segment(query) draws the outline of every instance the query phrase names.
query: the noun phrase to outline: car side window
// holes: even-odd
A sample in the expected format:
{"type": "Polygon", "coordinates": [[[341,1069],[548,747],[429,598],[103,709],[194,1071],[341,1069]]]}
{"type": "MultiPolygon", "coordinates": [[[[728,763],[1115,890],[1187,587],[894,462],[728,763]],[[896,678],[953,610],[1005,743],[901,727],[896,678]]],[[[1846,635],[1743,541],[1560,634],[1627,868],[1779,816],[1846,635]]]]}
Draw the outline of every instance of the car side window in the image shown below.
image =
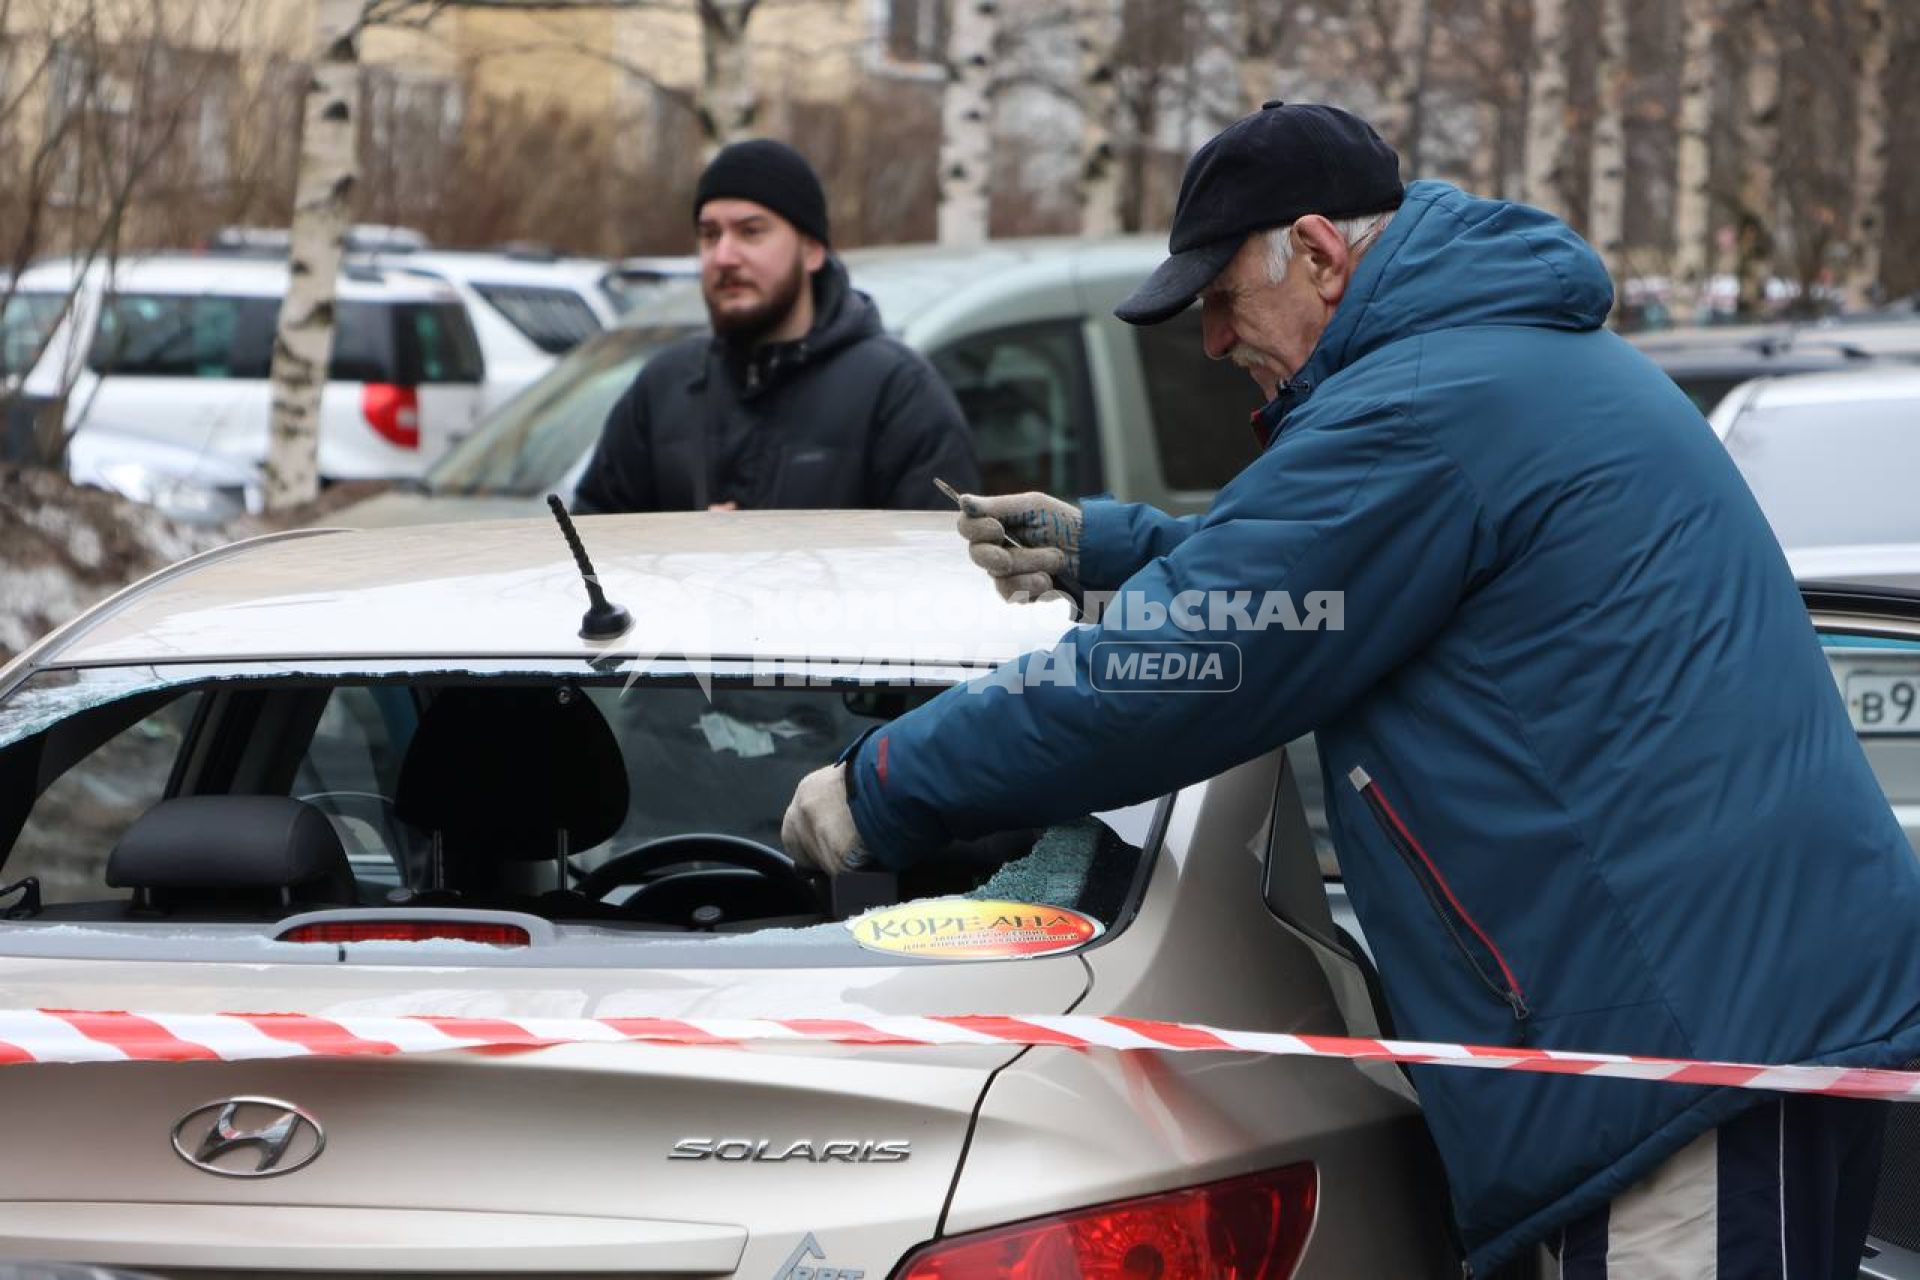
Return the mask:
{"type": "Polygon", "coordinates": [[[0,306],[0,376],[27,373],[50,339],[68,305],[64,293],[29,292],[21,290],[6,298],[0,306]]]}
{"type": "Polygon", "coordinates": [[[110,736],[66,769],[38,795],[0,870],[0,881],[13,885],[30,876],[38,879],[44,903],[64,903],[129,897],[132,891],[105,887],[106,864],[111,850],[134,821],[165,797],[177,758],[203,694],[196,690],[177,697],[110,736]]]}
{"type": "Polygon", "coordinates": [[[543,351],[552,354],[564,353],[601,330],[599,319],[587,302],[576,294],[561,289],[476,283],[475,290],[522,334],[543,351]]]}
{"type": "Polygon", "coordinates": [[[406,828],[393,808],[401,762],[418,716],[409,692],[396,686],[340,686],[332,690],[295,774],[292,796],[324,812],[339,834],[357,881],[390,889],[403,883],[409,840],[406,828]]]}
{"type": "Polygon", "coordinates": [[[1264,401],[1259,389],[1237,367],[1207,359],[1202,343],[1200,310],[1195,307],[1161,324],[1132,328],[1144,375],[1161,473],[1168,488],[1177,491],[1208,491],[1217,490],[1255,458],[1258,449],[1247,422],[1264,401]]]}
{"type": "Polygon", "coordinates": [[[87,363],[94,372],[149,377],[188,378],[229,378],[237,375],[233,367],[239,298],[180,295],[114,295],[104,301],[87,363]]]}
{"type": "Polygon", "coordinates": [[[950,385],[971,428],[985,493],[1008,493],[1035,490],[1073,496],[1102,488],[1083,337],[1078,322],[1061,321],[1024,325],[973,335],[935,353],[931,362],[950,385]]]}

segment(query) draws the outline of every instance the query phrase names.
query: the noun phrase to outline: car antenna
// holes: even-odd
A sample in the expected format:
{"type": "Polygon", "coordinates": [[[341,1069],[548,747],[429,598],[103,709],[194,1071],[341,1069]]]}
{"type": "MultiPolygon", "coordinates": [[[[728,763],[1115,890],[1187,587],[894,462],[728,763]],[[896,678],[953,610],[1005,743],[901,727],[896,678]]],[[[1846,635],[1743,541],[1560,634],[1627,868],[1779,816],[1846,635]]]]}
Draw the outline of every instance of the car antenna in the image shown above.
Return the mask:
{"type": "Polygon", "coordinates": [[[632,626],[632,617],[626,609],[607,600],[583,545],[560,497],[550,492],[547,500],[583,578],[591,606],[583,617],[579,633],[581,638],[591,640],[611,640],[625,633],[632,626]]]}

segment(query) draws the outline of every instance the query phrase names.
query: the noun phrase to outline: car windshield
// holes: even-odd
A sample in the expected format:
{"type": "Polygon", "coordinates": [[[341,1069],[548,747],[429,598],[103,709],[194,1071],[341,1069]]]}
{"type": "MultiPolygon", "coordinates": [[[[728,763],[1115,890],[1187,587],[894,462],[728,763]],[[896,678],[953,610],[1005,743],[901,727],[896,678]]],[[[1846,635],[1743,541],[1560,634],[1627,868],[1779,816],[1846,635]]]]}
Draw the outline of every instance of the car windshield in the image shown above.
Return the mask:
{"type": "Polygon", "coordinates": [[[79,926],[160,937],[224,933],[257,946],[287,943],[281,922],[318,910],[372,924],[421,909],[547,933],[546,960],[644,964],[630,948],[753,946],[777,964],[769,943],[808,947],[829,964],[922,953],[868,945],[858,922],[932,898],[1000,902],[1055,912],[1082,943],[1117,927],[1136,886],[1155,806],[958,841],[899,876],[875,871],[828,882],[800,877],[779,853],[781,818],[800,778],[835,759],[850,740],[938,694],[934,684],[839,685],[546,674],[174,677],[134,668],[40,673],[0,707],[0,902],[0,951],[79,926]]]}
{"type": "Polygon", "coordinates": [[[586,341],[542,377],[490,416],[476,431],[452,449],[431,471],[426,481],[432,492],[466,496],[537,497],[555,488],[593,447],[613,406],[651,356],[664,346],[701,330],[686,325],[615,329],[586,341]]]}

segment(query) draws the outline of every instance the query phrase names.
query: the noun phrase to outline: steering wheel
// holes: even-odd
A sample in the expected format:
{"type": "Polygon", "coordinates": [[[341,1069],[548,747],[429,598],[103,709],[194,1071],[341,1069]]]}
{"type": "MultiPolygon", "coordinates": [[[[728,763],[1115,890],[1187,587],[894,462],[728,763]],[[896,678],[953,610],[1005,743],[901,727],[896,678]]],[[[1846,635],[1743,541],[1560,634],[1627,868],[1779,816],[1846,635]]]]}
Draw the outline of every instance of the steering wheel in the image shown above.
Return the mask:
{"type": "Polygon", "coordinates": [[[340,819],[332,823],[351,860],[370,861],[392,867],[402,884],[406,883],[405,859],[408,847],[404,829],[398,818],[394,800],[380,793],[356,790],[323,790],[297,795],[295,799],[315,806],[331,819],[340,819]],[[377,832],[382,847],[372,847],[346,819],[357,819],[377,832]]]}
{"type": "Polygon", "coordinates": [[[746,838],[720,833],[685,833],[657,838],[613,857],[584,876],[575,888],[587,898],[598,901],[614,888],[644,880],[649,874],[674,865],[693,862],[725,863],[719,868],[692,868],[647,881],[621,905],[627,913],[657,920],[706,927],[728,920],[774,915],[818,914],[824,909],[820,895],[785,852],[746,838]]]}

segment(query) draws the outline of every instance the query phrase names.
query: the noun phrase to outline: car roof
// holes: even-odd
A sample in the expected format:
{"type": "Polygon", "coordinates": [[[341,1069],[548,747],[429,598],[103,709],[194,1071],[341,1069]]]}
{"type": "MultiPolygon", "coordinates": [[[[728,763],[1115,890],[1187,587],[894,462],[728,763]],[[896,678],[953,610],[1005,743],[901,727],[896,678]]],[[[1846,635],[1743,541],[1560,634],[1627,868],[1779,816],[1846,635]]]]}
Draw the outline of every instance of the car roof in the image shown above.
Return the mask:
{"type": "MultiPolygon", "coordinates": [[[[840,254],[855,288],[872,296],[888,329],[896,333],[911,327],[939,308],[976,305],[997,294],[1051,287],[1069,288],[1080,282],[1110,278],[1143,279],[1167,254],[1161,237],[1143,235],[1105,238],[1049,237],[997,240],[981,246],[896,245],[852,249],[840,254]]],[[[648,327],[679,322],[704,325],[707,317],[697,286],[677,285],[622,318],[623,327],[648,327]]]]}
{"type": "Polygon", "coordinates": [[[392,272],[421,273],[478,283],[580,289],[590,288],[611,270],[605,261],[517,255],[503,252],[430,250],[401,253],[385,253],[368,256],[369,263],[392,272]]]}
{"type": "Polygon", "coordinates": [[[1770,379],[1760,384],[1746,404],[1746,410],[1784,408],[1879,401],[1920,400],[1920,366],[1877,362],[1863,367],[1842,372],[1799,374],[1790,378],[1770,379]]]}
{"type": "Polygon", "coordinates": [[[305,530],[234,545],[162,572],[89,612],[30,655],[34,667],[207,661],[389,659],[437,670],[519,657],[592,658],[609,654],[988,665],[1053,642],[1069,623],[1065,604],[1011,605],[999,599],[988,577],[972,564],[948,513],[807,511],[625,515],[582,518],[577,525],[607,597],[632,612],[633,629],[611,644],[583,641],[577,634],[587,602],[580,574],[557,527],[550,518],[369,530],[305,530]]]}
{"type": "MultiPolygon", "coordinates": [[[[285,294],[289,272],[285,261],[220,255],[165,254],[123,258],[112,265],[117,288],[124,293],[210,294],[249,297],[279,297],[285,294]]],[[[415,301],[457,301],[457,297],[445,284],[424,277],[357,265],[340,273],[337,289],[340,298],[415,301]]],[[[24,292],[42,289],[70,290],[83,268],[71,258],[36,263],[20,276],[17,287],[24,292]]],[[[107,263],[98,260],[86,266],[83,274],[96,279],[105,275],[107,263]]]]}

